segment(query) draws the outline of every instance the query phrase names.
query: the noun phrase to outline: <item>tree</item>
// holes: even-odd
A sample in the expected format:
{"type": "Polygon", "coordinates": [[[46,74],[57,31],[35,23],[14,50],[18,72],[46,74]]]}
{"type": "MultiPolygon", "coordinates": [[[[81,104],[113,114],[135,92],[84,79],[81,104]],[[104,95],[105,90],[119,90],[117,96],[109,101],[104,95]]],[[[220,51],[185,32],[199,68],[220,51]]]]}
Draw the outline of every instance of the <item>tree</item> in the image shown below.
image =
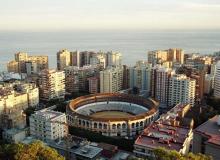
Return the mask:
{"type": "Polygon", "coordinates": [[[200,154],[196,154],[190,153],[186,155],[183,155],[179,153],[176,151],[172,150],[168,150],[164,148],[158,148],[153,151],[153,152],[155,156],[155,159],[158,160],[212,160],[212,157],[205,155],[198,153],[200,154]]]}
{"type": "Polygon", "coordinates": [[[64,157],[60,156],[57,151],[49,147],[44,145],[41,141],[36,141],[29,145],[19,143],[17,144],[8,144],[0,147],[0,160],[2,159],[7,160],[64,160],[64,157]]]}

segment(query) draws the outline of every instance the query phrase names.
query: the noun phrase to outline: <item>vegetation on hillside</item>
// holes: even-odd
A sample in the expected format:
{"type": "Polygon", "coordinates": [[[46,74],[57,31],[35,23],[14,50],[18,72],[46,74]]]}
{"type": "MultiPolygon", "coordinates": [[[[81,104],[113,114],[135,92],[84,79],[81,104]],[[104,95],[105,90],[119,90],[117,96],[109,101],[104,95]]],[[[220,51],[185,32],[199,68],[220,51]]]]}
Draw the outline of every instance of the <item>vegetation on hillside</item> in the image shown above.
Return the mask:
{"type": "Polygon", "coordinates": [[[8,144],[0,145],[0,160],[64,160],[65,158],[58,154],[58,153],[56,150],[44,145],[43,143],[39,141],[35,141],[35,142],[29,145],[19,143],[17,144],[8,144]]]}

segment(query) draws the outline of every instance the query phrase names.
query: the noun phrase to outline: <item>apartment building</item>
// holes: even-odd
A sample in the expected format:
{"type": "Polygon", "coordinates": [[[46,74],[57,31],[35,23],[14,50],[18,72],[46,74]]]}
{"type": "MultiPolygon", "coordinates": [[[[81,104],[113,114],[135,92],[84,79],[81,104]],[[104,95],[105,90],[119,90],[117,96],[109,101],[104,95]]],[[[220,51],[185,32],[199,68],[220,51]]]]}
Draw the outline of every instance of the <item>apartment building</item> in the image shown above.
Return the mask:
{"type": "Polygon", "coordinates": [[[178,49],[174,48],[172,49],[164,50],[160,50],[152,51],[148,52],[148,62],[152,64],[154,66],[158,64],[162,64],[168,62],[170,62],[182,64],[184,63],[184,51],[182,49],[178,49]]]}
{"type": "Polygon", "coordinates": [[[131,67],[129,69],[129,86],[130,88],[137,87],[141,90],[147,90],[145,91],[150,92],[151,78],[151,66],[150,64],[146,64],[143,62],[141,63],[139,62],[135,65],[137,66],[131,67]]]}
{"type": "Polygon", "coordinates": [[[105,64],[109,67],[110,67],[113,66],[111,67],[121,66],[122,64],[122,57],[121,53],[115,52],[109,51],[111,52],[107,52],[106,54],[107,64],[105,64]]]}
{"type": "Polygon", "coordinates": [[[92,77],[88,78],[89,88],[89,93],[94,94],[101,92],[99,91],[100,89],[99,90],[100,85],[100,81],[99,77],[95,76],[97,77],[92,77]]]}
{"type": "Polygon", "coordinates": [[[119,67],[113,68],[115,67],[110,67],[112,68],[109,68],[105,70],[100,72],[100,93],[112,93],[117,92],[121,90],[122,90],[123,74],[123,68],[119,67]]]}
{"type": "Polygon", "coordinates": [[[67,136],[68,132],[68,127],[66,123],[66,117],[65,113],[62,113],[50,110],[44,109],[39,111],[38,111],[33,114],[29,117],[30,121],[30,135],[36,138],[44,141],[53,140],[59,139],[64,137],[67,136]]]}
{"type": "Polygon", "coordinates": [[[57,69],[60,70],[64,70],[66,67],[71,65],[71,54],[68,50],[64,49],[65,50],[59,50],[61,51],[57,52],[57,69]]]}
{"type": "Polygon", "coordinates": [[[26,53],[20,52],[15,54],[15,60],[10,61],[7,65],[8,71],[8,72],[23,73],[31,74],[35,74],[39,72],[44,69],[48,69],[48,56],[30,56],[26,53]]]}
{"type": "Polygon", "coordinates": [[[36,107],[39,103],[39,91],[35,84],[16,82],[12,83],[5,83],[1,85],[0,86],[0,127],[3,128],[21,127],[22,125],[22,127],[26,125],[26,118],[24,114],[23,115],[23,111],[29,107],[36,107]]]}
{"type": "Polygon", "coordinates": [[[54,69],[48,70],[47,69],[42,71],[39,74],[39,83],[40,99],[43,100],[48,101],[54,99],[63,99],[65,95],[65,74],[63,71],[59,71],[53,70],[54,69]]]}
{"type": "Polygon", "coordinates": [[[99,76],[99,68],[97,66],[93,65],[94,66],[90,65],[88,66],[78,67],[74,66],[70,66],[65,68],[65,77],[66,91],[70,93],[82,91],[89,91],[89,82],[88,78],[96,76],[99,76]]]}
{"type": "Polygon", "coordinates": [[[214,76],[214,95],[216,98],[220,98],[220,62],[219,60],[216,64],[216,70],[214,76]]]}
{"type": "Polygon", "coordinates": [[[169,80],[169,91],[168,100],[168,104],[170,107],[174,106],[179,103],[188,104],[189,104],[192,106],[196,105],[195,104],[195,100],[196,96],[195,97],[196,84],[196,80],[189,78],[185,75],[181,74],[174,74],[169,80]]]}
{"type": "Polygon", "coordinates": [[[156,99],[162,104],[165,106],[167,106],[168,102],[169,90],[169,80],[171,76],[175,74],[175,71],[170,68],[166,68],[161,66],[156,66],[152,69],[151,74],[151,96],[156,99]]]}

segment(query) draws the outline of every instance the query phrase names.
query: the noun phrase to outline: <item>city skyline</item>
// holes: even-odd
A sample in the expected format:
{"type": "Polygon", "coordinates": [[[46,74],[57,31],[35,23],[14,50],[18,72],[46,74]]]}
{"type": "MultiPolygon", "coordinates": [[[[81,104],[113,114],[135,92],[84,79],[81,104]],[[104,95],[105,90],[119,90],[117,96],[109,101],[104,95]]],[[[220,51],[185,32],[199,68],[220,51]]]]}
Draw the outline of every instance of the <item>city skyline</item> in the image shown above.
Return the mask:
{"type": "Polygon", "coordinates": [[[115,0],[110,1],[104,0],[89,0],[85,1],[75,0],[74,1],[68,0],[63,1],[53,0],[55,1],[43,0],[38,1],[28,0],[14,1],[10,0],[1,2],[0,19],[1,19],[0,26],[0,30],[5,30],[22,31],[26,30],[30,31],[55,30],[88,29],[218,29],[220,26],[220,22],[217,20],[220,15],[220,2],[217,0],[207,1],[209,0],[193,0],[179,1],[169,0],[165,1],[159,0],[154,1],[144,0],[135,1],[129,0],[123,0],[119,1],[115,0]]]}

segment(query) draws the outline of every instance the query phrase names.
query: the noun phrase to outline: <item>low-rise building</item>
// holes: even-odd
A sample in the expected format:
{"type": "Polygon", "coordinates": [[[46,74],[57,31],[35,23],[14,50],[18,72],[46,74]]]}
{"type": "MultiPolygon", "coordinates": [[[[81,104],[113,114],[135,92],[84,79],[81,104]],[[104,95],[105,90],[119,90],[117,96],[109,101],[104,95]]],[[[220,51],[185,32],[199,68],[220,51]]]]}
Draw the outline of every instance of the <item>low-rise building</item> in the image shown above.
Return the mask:
{"type": "Polygon", "coordinates": [[[0,87],[0,127],[5,128],[10,128],[18,126],[24,126],[26,125],[25,118],[26,118],[24,114],[23,115],[23,111],[29,107],[36,107],[39,103],[39,93],[38,89],[35,84],[31,83],[15,82],[11,83],[3,83],[0,87]]]}
{"type": "Polygon", "coordinates": [[[2,133],[4,134],[2,135],[4,140],[10,143],[17,143],[22,141],[26,138],[28,131],[28,129],[26,128],[18,129],[20,128],[13,128],[11,129],[6,130],[2,133]]]}
{"type": "Polygon", "coordinates": [[[66,115],[63,113],[58,112],[50,110],[44,109],[39,111],[38,111],[31,115],[29,119],[30,119],[30,135],[44,141],[51,140],[55,140],[67,136],[68,132],[68,127],[66,123],[66,115]]]}
{"type": "Polygon", "coordinates": [[[153,157],[153,150],[159,147],[163,147],[169,150],[175,150],[180,153],[182,154],[186,154],[189,152],[191,140],[192,140],[192,121],[188,124],[183,125],[182,120],[185,115],[189,110],[191,106],[189,104],[187,105],[179,104],[165,114],[161,115],[160,119],[159,119],[146,128],[143,132],[136,140],[134,146],[134,152],[136,156],[145,158],[149,157],[153,157]]]}
{"type": "Polygon", "coordinates": [[[191,150],[195,153],[200,153],[212,156],[214,160],[219,160],[220,158],[220,130],[220,116],[218,115],[216,115],[216,116],[210,119],[206,122],[201,125],[194,130],[193,145],[193,149],[191,150]]]}

